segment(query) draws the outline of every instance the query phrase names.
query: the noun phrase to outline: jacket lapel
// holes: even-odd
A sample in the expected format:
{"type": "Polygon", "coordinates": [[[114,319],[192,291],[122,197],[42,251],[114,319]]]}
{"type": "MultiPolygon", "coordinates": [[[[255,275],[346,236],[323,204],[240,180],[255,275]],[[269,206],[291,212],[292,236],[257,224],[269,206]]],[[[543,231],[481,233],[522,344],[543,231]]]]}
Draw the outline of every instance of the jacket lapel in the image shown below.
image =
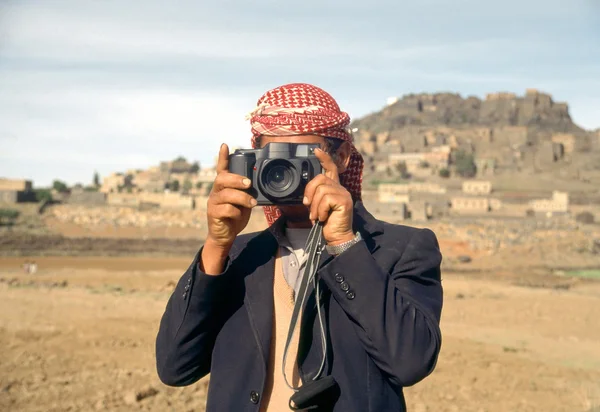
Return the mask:
{"type": "Polygon", "coordinates": [[[247,252],[250,252],[249,258],[256,263],[255,270],[248,274],[245,278],[245,304],[251,325],[253,331],[262,355],[264,367],[266,369],[269,356],[272,329],[273,307],[273,287],[275,254],[277,247],[277,243],[272,235],[268,231],[264,231],[249,242],[247,252]]]}

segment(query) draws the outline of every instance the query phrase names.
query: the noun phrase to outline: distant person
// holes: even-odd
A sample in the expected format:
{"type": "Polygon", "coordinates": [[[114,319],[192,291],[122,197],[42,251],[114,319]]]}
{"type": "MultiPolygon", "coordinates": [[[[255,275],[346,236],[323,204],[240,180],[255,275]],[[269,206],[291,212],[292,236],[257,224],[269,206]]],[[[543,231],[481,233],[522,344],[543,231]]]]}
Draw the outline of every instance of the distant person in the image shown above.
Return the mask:
{"type": "Polygon", "coordinates": [[[34,261],[33,260],[29,266],[29,273],[31,274],[35,274],[37,271],[37,263],[34,261]]]}
{"type": "MultiPolygon", "coordinates": [[[[307,84],[289,84],[269,91],[261,97],[250,118],[253,148],[261,148],[271,143],[319,144],[315,154],[325,171],[307,183],[302,204],[265,206],[264,210],[269,227],[262,232],[240,235],[248,223],[257,201],[243,190],[257,184],[229,171],[229,148],[223,144],[219,153],[216,178],[207,203],[208,234],[204,244],[177,285],[166,307],[156,341],[156,359],[159,378],[169,386],[189,385],[210,373],[207,412],[269,411],[278,412],[315,406],[315,411],[355,412],[406,411],[403,388],[421,381],[434,370],[441,347],[440,320],[443,296],[440,274],[441,255],[436,237],[432,231],[385,223],[368,214],[361,200],[363,160],[347,130],[349,119],[330,95],[321,89],[307,84]],[[323,247],[318,265],[319,295],[312,286],[301,313],[299,332],[290,341],[288,329],[305,283],[302,275],[309,266],[305,246],[314,221],[323,222],[323,247]],[[322,335],[320,322],[324,318],[326,333],[322,335]],[[288,357],[283,361],[287,341],[288,357]]],[[[284,186],[285,172],[272,177],[275,185],[284,186]]]]}

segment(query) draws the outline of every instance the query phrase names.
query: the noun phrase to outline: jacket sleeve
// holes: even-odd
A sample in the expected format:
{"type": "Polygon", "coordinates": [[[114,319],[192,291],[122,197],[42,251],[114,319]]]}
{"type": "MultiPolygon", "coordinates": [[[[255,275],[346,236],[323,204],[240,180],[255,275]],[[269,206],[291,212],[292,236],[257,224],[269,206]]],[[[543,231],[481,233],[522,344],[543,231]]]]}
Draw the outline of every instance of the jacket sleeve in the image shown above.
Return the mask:
{"type": "Polygon", "coordinates": [[[230,313],[234,303],[232,298],[225,289],[231,281],[232,274],[230,262],[228,258],[223,274],[212,276],[203,273],[198,266],[201,250],[196,256],[193,262],[179,281],[168,302],[161,320],[156,342],[156,359],[158,376],[163,383],[172,386],[183,386],[192,384],[209,373],[213,348],[217,335],[230,313]]]}
{"type": "Polygon", "coordinates": [[[439,326],[443,297],[440,268],[442,258],[435,234],[430,229],[416,229],[401,255],[397,249],[381,250],[379,256],[400,256],[390,273],[384,271],[371,254],[363,240],[326,264],[320,271],[320,275],[330,288],[334,297],[355,325],[355,329],[367,352],[376,364],[389,378],[392,383],[401,387],[411,386],[428,376],[435,367],[441,346],[441,334],[439,326]]]}

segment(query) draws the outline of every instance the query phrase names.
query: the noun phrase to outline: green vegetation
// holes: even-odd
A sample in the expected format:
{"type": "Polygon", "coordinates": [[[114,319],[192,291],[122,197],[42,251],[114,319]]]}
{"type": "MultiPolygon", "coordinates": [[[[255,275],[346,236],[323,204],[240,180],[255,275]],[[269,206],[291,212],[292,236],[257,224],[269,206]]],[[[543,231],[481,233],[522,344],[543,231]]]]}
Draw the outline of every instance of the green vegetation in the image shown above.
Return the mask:
{"type": "Polygon", "coordinates": [[[0,226],[6,225],[9,226],[13,226],[20,214],[20,212],[19,211],[14,209],[3,208],[1,209],[0,210],[0,226]]]}
{"type": "Polygon", "coordinates": [[[193,186],[191,181],[187,179],[186,179],[183,184],[183,191],[184,193],[188,193],[190,189],[192,189],[193,186]]]}
{"type": "Polygon", "coordinates": [[[459,176],[469,178],[476,176],[476,167],[473,155],[462,151],[457,151],[455,157],[454,162],[456,167],[456,171],[459,176]]]}
{"type": "Polygon", "coordinates": [[[190,170],[191,173],[196,173],[200,170],[200,166],[199,162],[196,161],[191,165],[190,170]]]}
{"type": "Polygon", "coordinates": [[[446,168],[443,168],[439,170],[439,176],[443,178],[449,178],[450,176],[450,170],[446,168]]]}
{"type": "Polygon", "coordinates": [[[59,180],[54,180],[52,185],[53,189],[60,193],[65,193],[69,191],[67,184],[59,180]]]}
{"type": "Polygon", "coordinates": [[[100,185],[100,178],[98,173],[97,170],[94,174],[93,180],[93,184],[95,187],[99,187],[100,185]]]}
{"type": "Polygon", "coordinates": [[[50,190],[48,189],[37,189],[33,192],[35,192],[36,200],[38,202],[51,201],[52,199],[52,195],[50,190]]]}
{"type": "Polygon", "coordinates": [[[591,279],[600,279],[600,269],[590,269],[588,270],[575,270],[566,272],[568,276],[578,277],[582,278],[591,279]]]}
{"type": "Polygon", "coordinates": [[[179,181],[177,180],[171,181],[173,182],[168,183],[168,189],[175,192],[179,191],[180,187],[179,181]]]}

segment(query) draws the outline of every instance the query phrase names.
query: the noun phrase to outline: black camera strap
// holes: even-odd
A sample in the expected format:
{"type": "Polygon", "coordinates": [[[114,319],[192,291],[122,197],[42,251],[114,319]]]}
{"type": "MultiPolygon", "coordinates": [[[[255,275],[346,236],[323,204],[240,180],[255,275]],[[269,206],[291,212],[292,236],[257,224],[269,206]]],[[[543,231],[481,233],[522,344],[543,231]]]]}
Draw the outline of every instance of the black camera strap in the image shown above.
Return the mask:
{"type": "MultiPolygon", "coordinates": [[[[310,232],[305,246],[305,250],[307,254],[307,261],[302,274],[302,279],[295,302],[284,350],[282,368],[284,379],[289,388],[298,393],[301,387],[295,387],[288,382],[285,370],[288,349],[294,335],[299,316],[304,306],[308,292],[309,283],[312,282],[314,286],[316,304],[321,332],[321,338],[323,353],[321,364],[317,373],[312,379],[313,382],[318,380],[324,369],[327,351],[327,343],[324,318],[321,310],[320,299],[319,281],[317,271],[321,253],[324,247],[322,233],[324,223],[317,221],[313,226],[310,232]]],[[[313,386],[310,382],[302,387],[307,386],[313,386]]],[[[297,355],[294,361],[297,362],[297,355]]]]}

